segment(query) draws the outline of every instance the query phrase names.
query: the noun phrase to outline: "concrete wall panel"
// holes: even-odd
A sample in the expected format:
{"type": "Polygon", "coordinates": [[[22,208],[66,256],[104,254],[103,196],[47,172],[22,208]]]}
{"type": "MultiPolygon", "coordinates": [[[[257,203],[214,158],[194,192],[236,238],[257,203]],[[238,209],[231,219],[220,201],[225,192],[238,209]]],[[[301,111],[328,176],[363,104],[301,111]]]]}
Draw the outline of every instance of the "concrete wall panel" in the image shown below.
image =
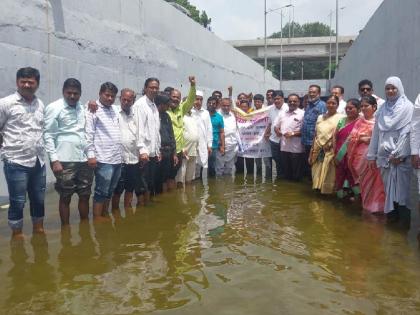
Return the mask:
{"type": "Polygon", "coordinates": [[[401,77],[406,93],[412,101],[420,91],[420,43],[418,34],[420,29],[420,0],[406,0],[402,1],[390,0],[385,0],[369,21],[365,28],[358,37],[340,63],[333,84],[342,84],[346,90],[346,97],[357,96],[357,85],[360,80],[367,78],[374,83],[375,94],[384,97],[384,83],[387,77],[394,75],[401,77]]]}

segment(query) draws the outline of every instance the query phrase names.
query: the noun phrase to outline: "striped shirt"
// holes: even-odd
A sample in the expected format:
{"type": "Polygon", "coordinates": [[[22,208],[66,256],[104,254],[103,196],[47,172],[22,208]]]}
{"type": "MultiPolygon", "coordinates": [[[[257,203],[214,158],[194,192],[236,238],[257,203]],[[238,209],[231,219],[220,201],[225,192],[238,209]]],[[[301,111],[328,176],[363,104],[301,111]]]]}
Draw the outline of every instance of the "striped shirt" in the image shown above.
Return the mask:
{"type": "Polygon", "coordinates": [[[6,97],[0,100],[0,132],[3,137],[3,144],[0,151],[2,159],[14,163],[27,167],[34,167],[36,164],[38,158],[42,166],[44,164],[45,156],[43,141],[42,137],[44,120],[44,105],[41,100],[35,97],[31,103],[27,103],[23,97],[17,92],[6,97]]]}
{"type": "Polygon", "coordinates": [[[86,149],[88,158],[96,158],[97,162],[109,164],[118,164],[122,163],[122,154],[121,135],[119,121],[119,116],[112,106],[104,106],[97,100],[98,108],[94,114],[87,110],[86,117],[86,125],[85,129],[86,135],[86,149]]]}

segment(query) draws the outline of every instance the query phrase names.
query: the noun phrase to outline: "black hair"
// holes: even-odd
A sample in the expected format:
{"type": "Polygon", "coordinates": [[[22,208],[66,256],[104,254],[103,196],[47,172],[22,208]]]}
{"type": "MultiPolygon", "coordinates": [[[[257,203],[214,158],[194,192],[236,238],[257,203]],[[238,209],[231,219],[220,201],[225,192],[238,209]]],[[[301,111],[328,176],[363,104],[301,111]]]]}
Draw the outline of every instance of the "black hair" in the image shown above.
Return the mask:
{"type": "Polygon", "coordinates": [[[151,77],[146,79],[144,84],[144,88],[147,88],[150,83],[154,81],[158,83],[159,85],[160,83],[160,82],[157,78],[151,77]]]}
{"type": "Polygon", "coordinates": [[[275,91],[276,90],[270,89],[269,89],[266,91],[266,95],[270,93],[273,93],[274,95],[275,91]]]}
{"type": "Polygon", "coordinates": [[[64,81],[62,90],[63,90],[64,93],[65,88],[66,89],[71,88],[77,89],[81,94],[81,82],[74,78],[69,78],[64,81]]]}
{"type": "Polygon", "coordinates": [[[217,101],[217,98],[213,96],[210,96],[207,100],[207,104],[212,101],[217,101]]]}
{"type": "Polygon", "coordinates": [[[321,87],[319,85],[313,84],[309,86],[309,88],[313,88],[311,87],[317,88],[318,92],[321,93],[321,87]]]}
{"type": "Polygon", "coordinates": [[[220,94],[222,96],[223,95],[221,91],[216,90],[212,92],[212,96],[215,96],[215,94],[220,94]]]}
{"type": "Polygon", "coordinates": [[[238,100],[241,96],[242,95],[246,97],[247,97],[246,93],[242,92],[238,94],[237,98],[238,100]]]}
{"type": "Polygon", "coordinates": [[[40,79],[40,75],[39,70],[36,69],[31,67],[25,67],[19,69],[16,74],[16,80],[23,78],[35,78],[36,81],[39,86],[40,79]]]}
{"type": "Polygon", "coordinates": [[[360,110],[361,104],[361,103],[358,99],[354,98],[350,98],[352,99],[347,100],[347,103],[351,103],[354,106],[359,110],[360,110]]]}
{"type": "Polygon", "coordinates": [[[292,93],[288,95],[288,99],[293,96],[297,97],[299,100],[300,102],[300,96],[299,95],[295,93],[292,93]]]}
{"type": "Polygon", "coordinates": [[[258,100],[259,100],[263,102],[264,102],[264,96],[260,94],[255,94],[253,98],[255,100],[253,101],[258,100]]]}
{"type": "Polygon", "coordinates": [[[175,89],[173,87],[169,87],[169,86],[165,88],[164,91],[164,92],[169,94],[175,89]]]}
{"type": "Polygon", "coordinates": [[[283,98],[284,98],[284,94],[282,90],[277,90],[273,92],[273,98],[277,97],[278,96],[282,97],[283,98]]]}
{"type": "Polygon", "coordinates": [[[118,89],[116,85],[110,82],[106,82],[101,85],[99,93],[102,93],[108,90],[112,92],[112,93],[116,95],[118,93],[118,89]]]}
{"type": "Polygon", "coordinates": [[[154,101],[154,102],[156,106],[165,105],[169,103],[170,102],[170,98],[166,92],[160,92],[155,96],[154,101]]]}
{"type": "Polygon", "coordinates": [[[340,99],[335,95],[329,95],[327,99],[327,101],[332,98],[336,101],[338,107],[340,99]]]}
{"type": "Polygon", "coordinates": [[[246,103],[248,107],[249,106],[251,105],[249,103],[248,100],[241,100],[239,104],[241,104],[246,103]]]}
{"type": "Polygon", "coordinates": [[[345,89],[344,91],[344,87],[340,85],[336,85],[331,88],[333,89],[337,88],[340,89],[340,92],[343,96],[345,89]]]}
{"type": "Polygon", "coordinates": [[[361,102],[366,102],[371,105],[375,107],[376,109],[377,105],[377,101],[376,98],[371,95],[367,95],[369,96],[364,96],[361,98],[361,102]]]}
{"type": "Polygon", "coordinates": [[[362,80],[358,83],[359,91],[361,87],[365,85],[369,85],[371,89],[372,87],[373,89],[373,85],[371,81],[367,79],[363,79],[365,80],[362,80]]]}

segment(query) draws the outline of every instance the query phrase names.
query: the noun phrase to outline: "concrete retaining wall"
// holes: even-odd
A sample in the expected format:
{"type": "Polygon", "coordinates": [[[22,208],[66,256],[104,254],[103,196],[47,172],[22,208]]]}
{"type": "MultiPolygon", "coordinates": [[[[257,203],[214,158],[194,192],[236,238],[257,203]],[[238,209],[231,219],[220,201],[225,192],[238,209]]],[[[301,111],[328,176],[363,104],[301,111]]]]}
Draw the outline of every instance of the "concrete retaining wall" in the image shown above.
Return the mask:
{"type": "MultiPolygon", "coordinates": [[[[264,92],[268,87],[278,86],[278,82],[267,72],[264,79],[264,72],[261,66],[162,0],[109,0],[105,1],[89,0],[2,0],[2,11],[0,21],[0,98],[15,91],[15,73],[18,68],[29,65],[38,68],[41,73],[41,85],[38,95],[47,103],[59,98],[63,81],[69,77],[76,77],[82,82],[83,90],[82,100],[96,99],[100,84],[106,81],[114,82],[119,88],[130,87],[141,93],[145,78],[152,76],[160,78],[162,88],[169,85],[181,88],[183,94],[187,92],[188,76],[195,73],[200,88],[208,92],[215,89],[226,90],[227,86],[232,84],[235,92],[243,91],[264,92]]],[[[4,177],[0,177],[0,195],[5,193],[4,177]]]]}
{"type": "Polygon", "coordinates": [[[365,28],[353,44],[340,64],[333,83],[342,84],[346,90],[346,97],[357,96],[357,85],[360,80],[367,78],[374,83],[375,94],[384,97],[384,81],[391,75],[399,76],[403,83],[407,95],[413,102],[420,90],[420,43],[419,39],[420,21],[420,0],[406,0],[402,1],[390,0],[385,0],[369,21],[365,28]]]}

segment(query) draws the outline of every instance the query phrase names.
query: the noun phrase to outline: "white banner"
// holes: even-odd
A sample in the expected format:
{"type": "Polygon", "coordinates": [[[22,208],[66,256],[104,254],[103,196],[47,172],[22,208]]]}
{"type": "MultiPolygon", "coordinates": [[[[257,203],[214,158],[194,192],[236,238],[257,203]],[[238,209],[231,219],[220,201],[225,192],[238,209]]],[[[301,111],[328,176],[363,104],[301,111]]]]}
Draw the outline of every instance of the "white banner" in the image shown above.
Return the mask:
{"type": "Polygon", "coordinates": [[[264,108],[250,113],[245,114],[241,109],[235,107],[236,119],[241,140],[240,149],[237,156],[251,158],[272,157],[269,141],[264,138],[265,131],[269,123],[268,108],[264,108]]]}

